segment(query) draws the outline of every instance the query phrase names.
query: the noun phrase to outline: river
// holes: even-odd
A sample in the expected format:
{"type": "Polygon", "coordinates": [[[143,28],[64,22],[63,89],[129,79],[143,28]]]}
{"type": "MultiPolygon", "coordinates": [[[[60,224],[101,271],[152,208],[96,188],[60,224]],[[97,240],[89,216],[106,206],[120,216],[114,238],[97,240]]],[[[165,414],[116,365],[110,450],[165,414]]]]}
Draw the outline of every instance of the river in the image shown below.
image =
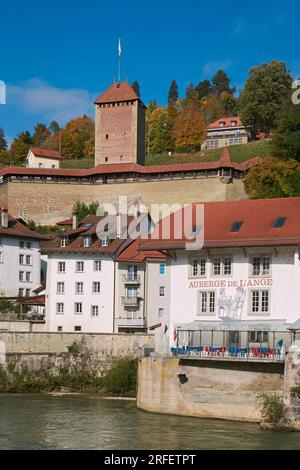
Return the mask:
{"type": "Polygon", "coordinates": [[[181,450],[193,449],[300,449],[300,433],[263,431],[256,424],[152,414],[137,410],[135,401],[105,400],[96,395],[75,394],[58,396],[48,395],[13,395],[0,395],[0,449],[86,449],[123,450],[142,449],[148,450],[173,449],[181,450]]]}

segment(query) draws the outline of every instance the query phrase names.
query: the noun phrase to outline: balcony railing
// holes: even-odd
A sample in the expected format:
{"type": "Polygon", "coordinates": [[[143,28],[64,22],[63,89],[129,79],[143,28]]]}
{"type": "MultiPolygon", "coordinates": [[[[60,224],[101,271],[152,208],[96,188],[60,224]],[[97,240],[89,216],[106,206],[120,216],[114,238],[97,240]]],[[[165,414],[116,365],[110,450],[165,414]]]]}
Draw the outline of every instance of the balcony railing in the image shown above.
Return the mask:
{"type": "Polygon", "coordinates": [[[122,297],[122,304],[125,306],[136,306],[138,305],[141,298],[139,296],[136,296],[132,297],[122,297]]]}
{"type": "Polygon", "coordinates": [[[120,318],[116,320],[117,322],[117,326],[120,327],[140,327],[142,328],[146,326],[146,319],[144,318],[120,318]]]}
{"type": "Polygon", "coordinates": [[[124,282],[128,284],[139,284],[140,282],[140,275],[136,274],[123,274],[122,276],[123,282],[124,282]]]}

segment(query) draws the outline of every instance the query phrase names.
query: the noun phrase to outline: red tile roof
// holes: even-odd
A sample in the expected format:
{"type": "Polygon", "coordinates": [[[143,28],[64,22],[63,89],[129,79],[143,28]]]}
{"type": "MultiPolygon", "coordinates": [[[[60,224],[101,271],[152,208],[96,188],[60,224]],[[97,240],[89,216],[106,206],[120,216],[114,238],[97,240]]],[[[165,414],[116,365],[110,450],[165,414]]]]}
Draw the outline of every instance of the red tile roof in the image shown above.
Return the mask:
{"type": "MultiPolygon", "coordinates": [[[[77,228],[68,230],[48,241],[42,244],[41,249],[42,253],[95,253],[93,252],[102,253],[106,253],[113,254],[119,249],[127,238],[111,239],[108,246],[103,246],[97,235],[97,225],[105,216],[90,215],[81,220],[77,228]],[[83,247],[83,236],[91,236],[91,245],[88,247],[83,247]],[[68,238],[68,242],[65,247],[62,247],[60,242],[62,238],[68,238]]],[[[128,216],[128,226],[133,218],[132,216],[128,216]]]]}
{"type": "Polygon", "coordinates": [[[97,98],[94,103],[97,104],[116,103],[114,102],[131,101],[140,100],[139,96],[128,82],[121,82],[119,83],[114,83],[97,98]]]}
{"type": "Polygon", "coordinates": [[[230,128],[233,127],[245,127],[239,117],[223,117],[214,122],[209,124],[207,129],[222,128],[222,129],[228,127],[230,128]],[[235,122],[236,120],[237,124],[235,125],[233,125],[233,120],[235,122]],[[223,121],[225,125],[221,126],[221,124],[223,121]]]}
{"type": "Polygon", "coordinates": [[[73,222],[72,219],[67,219],[60,221],[56,223],[56,225],[63,226],[72,226],[73,222]]]}
{"type": "Polygon", "coordinates": [[[58,151],[52,150],[37,147],[33,147],[30,149],[35,156],[52,159],[61,159],[62,157],[58,151]]]}
{"type": "Polygon", "coordinates": [[[166,259],[166,255],[158,251],[138,251],[141,243],[141,239],[135,240],[117,256],[116,261],[121,262],[140,263],[149,258],[154,259],[162,260],[166,259]]]}
{"type": "MultiPolygon", "coordinates": [[[[300,197],[288,198],[255,200],[212,202],[204,202],[204,247],[208,248],[221,247],[276,246],[296,245],[300,244],[300,197]],[[273,228],[274,222],[281,217],[287,217],[284,225],[280,228],[273,228]],[[242,221],[243,223],[238,231],[231,232],[232,225],[238,221],[242,221]]],[[[169,218],[171,230],[171,236],[165,239],[160,234],[158,239],[152,239],[141,242],[139,250],[145,251],[153,250],[184,249],[188,238],[183,235],[178,240],[174,235],[174,213],[169,218]]],[[[193,215],[188,233],[192,233],[192,227],[195,223],[196,203],[192,205],[193,211],[193,215]]],[[[162,223],[160,222],[158,226],[160,231],[162,223]]]]}
{"type": "MultiPolygon", "coordinates": [[[[49,238],[48,236],[35,232],[31,230],[17,219],[12,217],[8,214],[8,228],[4,228],[0,223],[0,237],[8,236],[6,237],[24,238],[34,240],[48,240],[49,238]]],[[[1,221],[2,210],[0,207],[0,221],[1,221]]]]}
{"type": "Polygon", "coordinates": [[[225,148],[219,160],[210,162],[189,163],[161,165],[143,166],[132,163],[106,164],[102,164],[90,169],[56,169],[11,167],[7,167],[0,169],[0,176],[18,175],[31,176],[51,176],[74,177],[81,178],[99,175],[111,174],[130,173],[149,175],[157,173],[172,173],[190,171],[194,171],[217,170],[221,168],[231,168],[240,171],[244,171],[261,163],[262,159],[258,156],[241,163],[235,163],[231,161],[228,148],[225,148]]]}

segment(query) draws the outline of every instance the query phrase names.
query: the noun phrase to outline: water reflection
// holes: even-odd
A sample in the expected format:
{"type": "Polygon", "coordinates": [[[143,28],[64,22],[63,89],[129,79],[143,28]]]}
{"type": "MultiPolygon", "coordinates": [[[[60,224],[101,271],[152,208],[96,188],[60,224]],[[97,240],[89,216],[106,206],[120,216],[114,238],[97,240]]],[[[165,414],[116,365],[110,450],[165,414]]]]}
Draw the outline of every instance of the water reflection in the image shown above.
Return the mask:
{"type": "Polygon", "coordinates": [[[103,400],[94,395],[67,395],[61,396],[39,395],[0,395],[0,449],[104,449],[108,450],[123,449],[224,449],[300,449],[300,433],[261,431],[258,425],[224,421],[151,414],[137,410],[134,402],[110,400],[103,400]]]}

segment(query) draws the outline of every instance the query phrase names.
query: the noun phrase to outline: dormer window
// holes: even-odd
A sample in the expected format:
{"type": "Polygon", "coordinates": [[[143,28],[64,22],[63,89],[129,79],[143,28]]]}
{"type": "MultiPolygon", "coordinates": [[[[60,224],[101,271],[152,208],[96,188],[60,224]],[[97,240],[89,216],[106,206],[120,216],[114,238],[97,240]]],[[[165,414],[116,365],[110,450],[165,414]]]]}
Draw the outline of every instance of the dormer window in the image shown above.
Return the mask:
{"type": "Polygon", "coordinates": [[[66,238],[68,237],[62,237],[60,240],[60,246],[62,247],[66,247],[68,239],[66,238]]]}
{"type": "Polygon", "coordinates": [[[107,247],[109,244],[109,239],[108,237],[104,237],[101,239],[101,243],[102,247],[107,247]]]}
{"type": "Polygon", "coordinates": [[[231,121],[232,126],[236,126],[237,125],[237,121],[231,121]]]}
{"type": "Polygon", "coordinates": [[[91,245],[91,236],[86,236],[84,237],[83,238],[83,246],[86,247],[90,247],[91,245]]]}
{"type": "Polygon", "coordinates": [[[225,122],[223,121],[220,122],[220,127],[224,127],[225,126],[225,122]]]}

